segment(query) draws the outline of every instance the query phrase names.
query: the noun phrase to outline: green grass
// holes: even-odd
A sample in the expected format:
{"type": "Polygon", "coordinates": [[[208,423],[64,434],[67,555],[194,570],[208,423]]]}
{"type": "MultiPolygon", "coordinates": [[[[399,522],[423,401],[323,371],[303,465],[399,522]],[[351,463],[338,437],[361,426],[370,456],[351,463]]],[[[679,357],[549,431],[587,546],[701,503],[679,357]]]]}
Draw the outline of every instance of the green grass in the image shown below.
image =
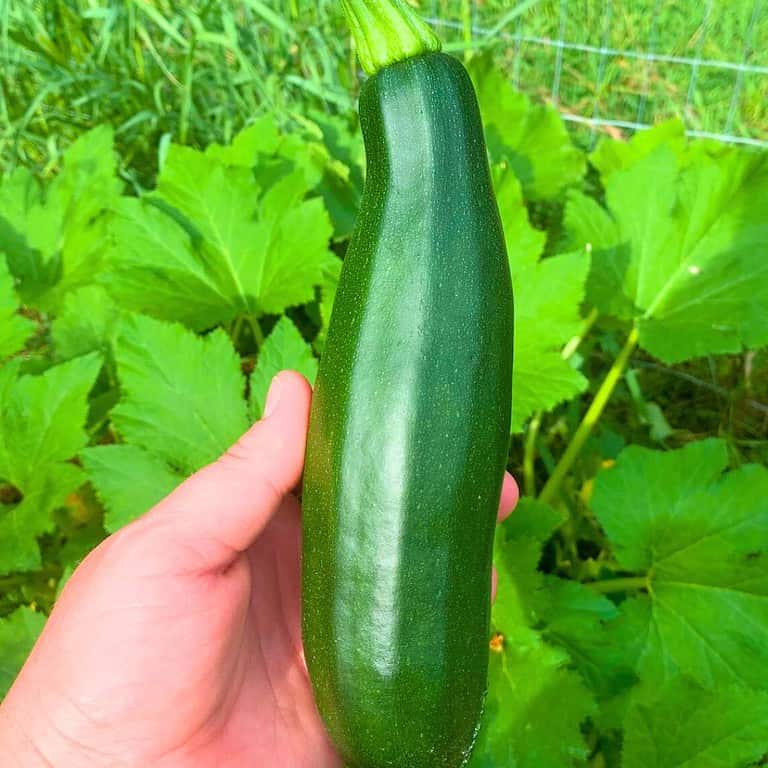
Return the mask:
{"type": "MultiPolygon", "coordinates": [[[[163,138],[199,146],[214,140],[226,140],[246,122],[265,111],[277,114],[283,122],[301,121],[310,109],[347,113],[353,108],[357,74],[338,0],[39,0],[0,0],[0,171],[7,172],[20,163],[35,166],[44,173],[56,167],[61,150],[81,132],[106,120],[115,126],[126,175],[138,185],[151,184],[157,163],[154,149],[163,138]]],[[[562,38],[573,43],[717,60],[742,61],[768,67],[768,2],[761,0],[712,1],[708,24],[702,24],[708,0],[527,0],[518,4],[509,0],[421,0],[421,12],[435,20],[451,51],[490,45],[519,88],[552,102],[555,73],[560,65],[558,101],[563,112],[631,122],[657,122],[677,114],[693,129],[768,140],[768,76],[700,66],[692,86],[692,69],[688,64],[649,63],[625,57],[566,50],[560,58],[554,46],[515,41],[513,37],[562,38]],[[514,15],[515,6],[528,8],[514,15]]],[[[589,129],[575,127],[578,136],[588,142],[595,138],[589,129]]]]}
{"type": "Polygon", "coordinates": [[[203,145],[212,140],[227,140],[249,119],[269,111],[285,120],[296,119],[310,105],[350,112],[353,73],[347,39],[334,2],[195,0],[181,4],[166,0],[45,0],[35,3],[0,1],[0,156],[6,171],[18,163],[52,168],[63,145],[89,128],[103,122],[111,123],[117,132],[121,153],[143,184],[155,167],[154,149],[164,135],[183,144],[203,145]]]}

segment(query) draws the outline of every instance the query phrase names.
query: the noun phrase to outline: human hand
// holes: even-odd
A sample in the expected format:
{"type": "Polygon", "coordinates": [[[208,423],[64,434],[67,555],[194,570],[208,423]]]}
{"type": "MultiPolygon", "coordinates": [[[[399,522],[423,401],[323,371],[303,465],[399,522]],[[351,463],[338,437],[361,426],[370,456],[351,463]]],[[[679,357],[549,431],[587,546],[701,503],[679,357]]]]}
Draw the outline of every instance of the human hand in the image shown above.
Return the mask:
{"type": "MultiPolygon", "coordinates": [[[[0,709],[0,754],[8,767],[50,766],[72,768],[219,768],[253,766],[288,768],[339,768],[343,765],[326,737],[314,703],[301,646],[300,595],[300,507],[291,491],[298,485],[302,472],[311,390],[300,375],[283,372],[272,382],[263,419],[220,459],[196,474],[140,519],[106,540],[84,560],[67,584],[31,656],[0,709]]],[[[507,474],[502,492],[500,519],[510,512],[517,499],[517,487],[507,474]]]]}

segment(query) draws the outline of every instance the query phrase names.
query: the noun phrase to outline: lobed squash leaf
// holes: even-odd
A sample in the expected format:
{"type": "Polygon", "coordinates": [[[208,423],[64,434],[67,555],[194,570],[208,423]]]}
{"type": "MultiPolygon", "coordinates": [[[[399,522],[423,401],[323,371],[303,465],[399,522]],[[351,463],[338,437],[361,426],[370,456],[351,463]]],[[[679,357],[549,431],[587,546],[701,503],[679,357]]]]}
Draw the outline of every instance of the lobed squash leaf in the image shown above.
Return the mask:
{"type": "Polygon", "coordinates": [[[570,193],[565,218],[572,246],[591,249],[592,265],[586,297],[600,311],[638,325],[640,346],[666,362],[673,363],[708,354],[734,353],[768,344],[768,261],[763,257],[768,243],[768,158],[764,155],[733,149],[710,151],[705,147],[690,151],[683,161],[670,145],[661,144],[648,153],[604,176],[607,212],[579,192],[570,193]]]}
{"type": "Polygon", "coordinates": [[[250,402],[251,418],[255,420],[261,418],[269,386],[273,377],[282,370],[292,370],[302,374],[313,385],[318,365],[309,345],[303,338],[293,322],[287,317],[282,317],[275,326],[260,349],[257,363],[250,380],[250,402]]]}
{"type": "Polygon", "coordinates": [[[768,689],[768,468],[750,464],[723,474],[728,460],[725,443],[710,438],[667,453],[631,446],[620,453],[615,467],[599,473],[591,506],[605,530],[621,569],[645,578],[648,589],[622,602],[611,642],[624,650],[626,662],[646,684],[659,687],[680,672],[709,689],[738,684],[768,689]]]}
{"type": "Polygon", "coordinates": [[[0,619],[0,698],[6,694],[20,669],[31,650],[45,623],[44,615],[25,606],[17,609],[7,617],[0,619]]]}
{"type": "Polygon", "coordinates": [[[239,315],[281,314],[286,308],[313,301],[315,286],[322,282],[322,266],[327,257],[332,227],[321,197],[307,197],[320,178],[307,163],[290,162],[283,157],[277,169],[269,158],[254,169],[242,165],[255,149],[248,144],[249,132],[231,147],[205,153],[186,147],[171,145],[159,178],[157,192],[141,200],[123,199],[116,208],[116,220],[111,229],[110,268],[105,280],[109,290],[124,307],[166,320],[179,321],[198,331],[228,322],[239,315]]]}
{"type": "Polygon", "coordinates": [[[8,269],[5,258],[0,253],[0,360],[15,354],[22,349],[33,332],[35,326],[34,322],[18,314],[20,303],[15,287],[15,281],[8,269]]]}
{"type": "Polygon", "coordinates": [[[496,168],[494,176],[500,211],[504,227],[512,277],[515,306],[515,334],[512,418],[512,432],[519,432],[530,417],[537,411],[546,411],[584,391],[588,383],[583,375],[562,356],[563,346],[580,330],[582,323],[580,309],[589,266],[589,254],[584,250],[542,259],[546,235],[532,226],[522,198],[522,188],[513,173],[507,168],[496,168]]]}
{"type": "Polygon", "coordinates": [[[37,569],[41,563],[37,538],[54,527],[52,515],[86,479],[84,472],[69,462],[89,440],[84,428],[88,411],[88,394],[93,386],[102,364],[101,356],[89,354],[50,368],[41,375],[19,375],[18,365],[7,364],[0,369],[0,483],[9,488],[10,503],[0,503],[0,574],[37,569]]]}
{"type": "Polygon", "coordinates": [[[477,93],[484,125],[489,152],[495,162],[506,162],[520,181],[527,200],[546,200],[559,197],[568,188],[580,182],[586,170],[586,157],[574,144],[562,119],[554,108],[533,102],[528,96],[514,89],[506,74],[494,66],[490,56],[477,56],[472,61],[469,68],[477,93]]]}

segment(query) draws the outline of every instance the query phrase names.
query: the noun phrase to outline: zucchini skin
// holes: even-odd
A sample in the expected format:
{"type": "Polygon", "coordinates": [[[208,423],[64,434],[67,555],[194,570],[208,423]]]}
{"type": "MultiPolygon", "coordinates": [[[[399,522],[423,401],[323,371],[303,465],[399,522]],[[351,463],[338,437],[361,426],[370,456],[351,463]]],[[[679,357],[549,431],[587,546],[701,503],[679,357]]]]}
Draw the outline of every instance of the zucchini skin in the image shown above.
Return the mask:
{"type": "Polygon", "coordinates": [[[472,84],[461,63],[441,53],[428,53],[385,67],[363,85],[359,107],[367,154],[367,179],[356,228],[345,259],[313,397],[303,489],[303,638],[306,658],[318,706],[330,736],[350,768],[455,768],[466,761],[476,736],[486,690],[493,534],[510,433],[513,319],[511,283],[503,233],[490,178],[481,121],[472,84]]]}

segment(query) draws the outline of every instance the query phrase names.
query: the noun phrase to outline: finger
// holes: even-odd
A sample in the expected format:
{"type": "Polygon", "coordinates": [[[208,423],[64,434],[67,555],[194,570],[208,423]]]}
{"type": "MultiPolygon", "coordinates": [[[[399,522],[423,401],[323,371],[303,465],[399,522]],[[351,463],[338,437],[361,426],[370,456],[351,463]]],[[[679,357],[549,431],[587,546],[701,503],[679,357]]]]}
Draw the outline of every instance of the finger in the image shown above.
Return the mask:
{"type": "Polygon", "coordinates": [[[516,482],[509,472],[505,472],[502,487],[499,505],[498,518],[498,522],[501,522],[509,516],[517,504],[519,499],[519,490],[516,482]]]}
{"type": "Polygon", "coordinates": [[[497,593],[498,583],[498,575],[497,571],[494,566],[492,570],[491,589],[491,603],[495,602],[497,593]]]}
{"type": "Polygon", "coordinates": [[[311,396],[311,389],[306,379],[293,371],[284,371],[274,378],[269,390],[262,420],[257,423],[224,455],[192,476],[151,511],[148,517],[153,524],[171,524],[180,543],[204,558],[206,568],[224,565],[250,547],[287,494],[299,483],[303,467],[311,396]]]}

